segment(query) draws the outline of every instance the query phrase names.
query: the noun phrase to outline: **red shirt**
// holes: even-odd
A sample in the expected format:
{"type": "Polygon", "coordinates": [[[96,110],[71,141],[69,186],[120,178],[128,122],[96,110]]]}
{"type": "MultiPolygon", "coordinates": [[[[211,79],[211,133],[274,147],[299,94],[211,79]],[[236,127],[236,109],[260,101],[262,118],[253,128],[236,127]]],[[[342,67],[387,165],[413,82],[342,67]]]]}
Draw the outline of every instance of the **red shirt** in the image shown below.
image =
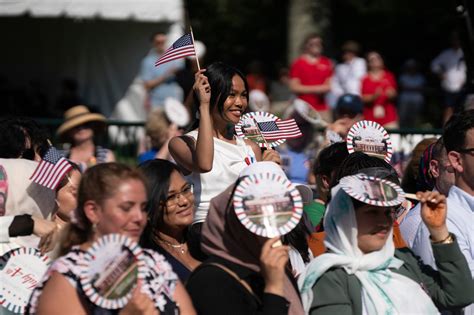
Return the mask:
{"type": "Polygon", "coordinates": [[[364,119],[375,121],[383,126],[386,124],[398,121],[397,111],[394,103],[387,97],[386,92],[388,88],[398,89],[394,75],[385,69],[379,80],[376,80],[368,74],[362,78],[362,84],[361,89],[362,95],[373,95],[379,89],[381,90],[381,94],[373,103],[365,103],[363,111],[364,119]],[[381,111],[380,107],[384,108],[381,111]]]}
{"type": "MultiPolygon", "coordinates": [[[[330,59],[321,55],[315,63],[310,63],[303,57],[298,57],[292,65],[290,71],[290,78],[298,78],[302,85],[322,85],[333,75],[333,65],[330,59]]],[[[325,101],[325,94],[318,94],[312,93],[310,94],[299,94],[298,97],[311,105],[315,110],[322,111],[328,110],[329,108],[325,101]]]]}

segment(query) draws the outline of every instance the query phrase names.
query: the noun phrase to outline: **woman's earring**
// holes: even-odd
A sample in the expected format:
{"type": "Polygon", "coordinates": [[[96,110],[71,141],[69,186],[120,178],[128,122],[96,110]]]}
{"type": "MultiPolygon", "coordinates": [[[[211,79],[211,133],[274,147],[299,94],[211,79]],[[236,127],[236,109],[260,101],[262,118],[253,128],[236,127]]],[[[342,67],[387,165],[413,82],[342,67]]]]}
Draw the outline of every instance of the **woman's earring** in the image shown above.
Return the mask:
{"type": "Polygon", "coordinates": [[[198,111],[197,110],[195,115],[196,119],[198,119],[199,121],[200,117],[200,112],[198,111]]]}

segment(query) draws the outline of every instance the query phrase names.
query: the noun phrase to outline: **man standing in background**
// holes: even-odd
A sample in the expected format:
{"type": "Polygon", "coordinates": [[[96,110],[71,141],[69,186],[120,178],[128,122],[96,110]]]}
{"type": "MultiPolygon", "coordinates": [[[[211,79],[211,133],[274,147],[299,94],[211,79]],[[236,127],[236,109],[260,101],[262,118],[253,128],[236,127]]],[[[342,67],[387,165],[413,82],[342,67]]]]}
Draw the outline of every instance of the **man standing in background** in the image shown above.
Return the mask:
{"type": "Polygon", "coordinates": [[[147,56],[142,61],[140,73],[140,78],[144,81],[144,85],[148,93],[146,104],[147,109],[163,108],[164,104],[164,100],[168,97],[171,97],[183,103],[183,90],[176,81],[175,75],[180,69],[184,68],[184,60],[182,59],[174,60],[155,67],[155,63],[161,55],[165,52],[167,40],[167,36],[162,32],[155,32],[151,38],[153,47],[147,56]]]}

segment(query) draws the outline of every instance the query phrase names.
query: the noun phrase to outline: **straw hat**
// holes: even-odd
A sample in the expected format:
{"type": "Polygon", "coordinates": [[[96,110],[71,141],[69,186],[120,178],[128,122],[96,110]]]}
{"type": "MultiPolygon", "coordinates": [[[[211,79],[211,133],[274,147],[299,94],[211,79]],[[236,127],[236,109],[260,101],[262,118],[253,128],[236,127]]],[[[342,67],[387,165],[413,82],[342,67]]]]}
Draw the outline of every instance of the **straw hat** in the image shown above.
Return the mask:
{"type": "Polygon", "coordinates": [[[105,128],[106,124],[106,119],[103,115],[95,113],[91,113],[87,107],[83,105],[80,105],[72,107],[65,112],[64,117],[65,121],[58,129],[56,133],[61,138],[65,136],[67,132],[76,127],[87,123],[91,124],[91,128],[95,130],[99,130],[105,128]]]}

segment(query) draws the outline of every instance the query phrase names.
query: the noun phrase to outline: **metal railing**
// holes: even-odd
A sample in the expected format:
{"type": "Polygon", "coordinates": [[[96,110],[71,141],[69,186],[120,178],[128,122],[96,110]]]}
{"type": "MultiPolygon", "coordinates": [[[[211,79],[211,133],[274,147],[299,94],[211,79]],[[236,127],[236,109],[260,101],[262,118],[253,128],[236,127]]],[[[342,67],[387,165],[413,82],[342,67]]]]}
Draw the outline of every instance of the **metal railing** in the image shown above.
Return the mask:
{"type": "MultiPolygon", "coordinates": [[[[138,151],[139,142],[144,136],[145,132],[144,128],[145,122],[141,121],[135,122],[131,122],[115,120],[107,120],[108,127],[106,134],[98,137],[98,143],[114,151],[118,161],[135,164],[138,151]]],[[[416,144],[424,138],[434,136],[438,136],[442,134],[442,129],[437,129],[402,128],[400,129],[391,129],[387,130],[391,136],[394,149],[395,152],[400,152],[405,155],[409,155],[416,144]]],[[[55,135],[56,130],[63,121],[62,119],[55,119],[35,118],[36,121],[44,126],[49,130],[54,144],[60,145],[55,135]]]]}

